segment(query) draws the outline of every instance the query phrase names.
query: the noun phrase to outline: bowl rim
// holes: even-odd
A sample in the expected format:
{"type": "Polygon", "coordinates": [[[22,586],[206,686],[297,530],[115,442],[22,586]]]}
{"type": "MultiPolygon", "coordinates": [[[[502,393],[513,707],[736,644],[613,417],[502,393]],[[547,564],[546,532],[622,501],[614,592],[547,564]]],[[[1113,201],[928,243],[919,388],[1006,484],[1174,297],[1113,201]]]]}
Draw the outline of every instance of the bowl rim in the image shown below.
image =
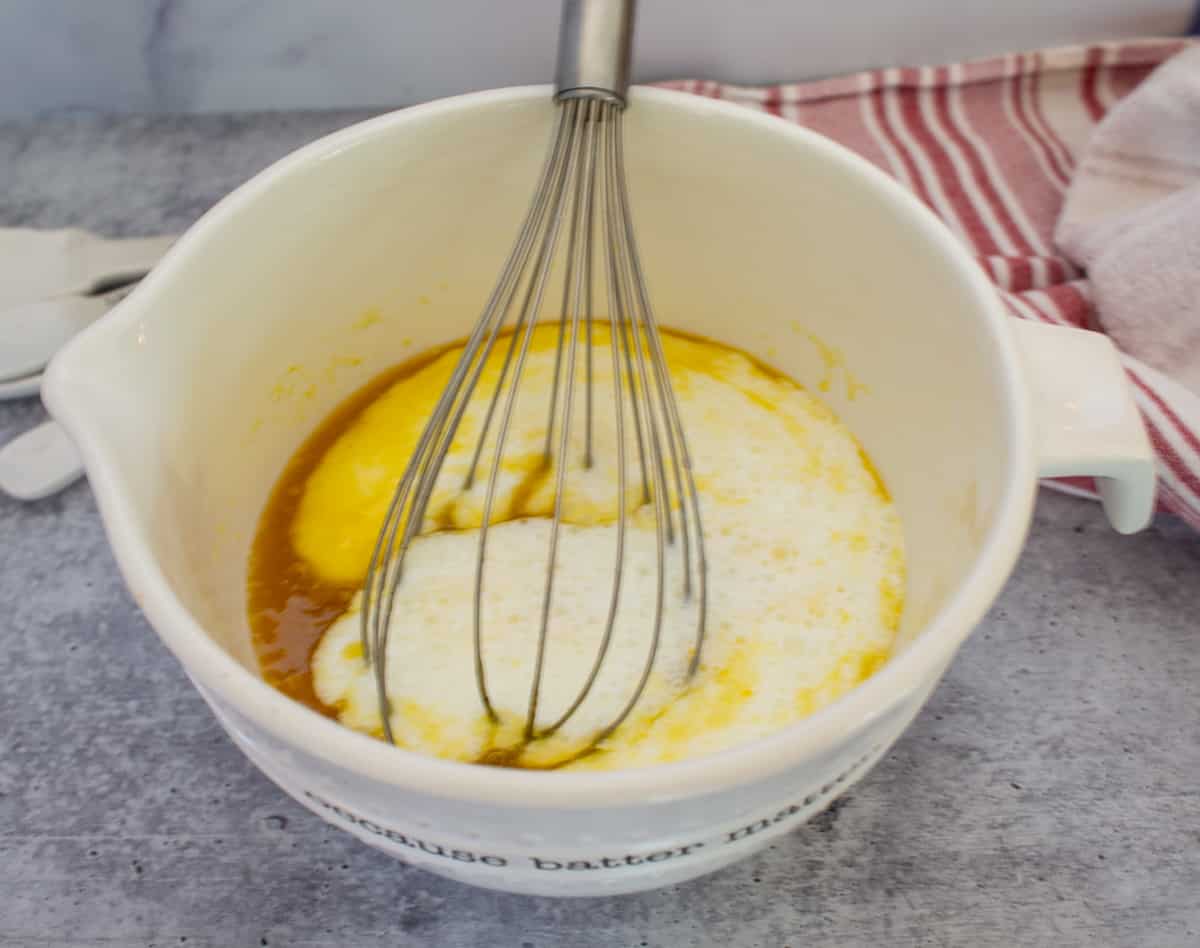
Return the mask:
{"type": "Polygon", "coordinates": [[[1012,447],[996,514],[969,573],[910,643],[865,682],[816,713],[764,737],[715,753],[663,764],[608,771],[544,772],[494,768],[436,758],[395,747],[348,728],[285,696],[243,665],[209,636],[176,595],[148,547],[139,540],[131,494],[117,477],[113,451],[99,427],[87,419],[87,364],[96,340],[153,317],[153,296],[223,227],[231,215],[288,176],[386,132],[460,110],[493,108],[552,95],[549,85],[500,89],[447,98],[377,116],[326,135],[278,160],[227,195],[185,232],[146,280],[116,310],[72,340],[53,360],[44,376],[43,397],[51,414],[66,428],[80,451],[116,560],[138,605],[197,686],[282,742],[357,775],[408,791],[463,801],[519,807],[619,807],[695,797],[764,779],[828,751],[937,679],[1007,581],[1029,529],[1036,487],[1032,408],[1016,345],[998,294],[957,239],[935,215],[882,170],[837,143],[796,124],[739,105],[665,88],[635,87],[630,99],[718,118],[792,142],[842,166],[925,237],[971,291],[980,332],[988,339],[1008,408],[1004,436],[1012,447]]]}

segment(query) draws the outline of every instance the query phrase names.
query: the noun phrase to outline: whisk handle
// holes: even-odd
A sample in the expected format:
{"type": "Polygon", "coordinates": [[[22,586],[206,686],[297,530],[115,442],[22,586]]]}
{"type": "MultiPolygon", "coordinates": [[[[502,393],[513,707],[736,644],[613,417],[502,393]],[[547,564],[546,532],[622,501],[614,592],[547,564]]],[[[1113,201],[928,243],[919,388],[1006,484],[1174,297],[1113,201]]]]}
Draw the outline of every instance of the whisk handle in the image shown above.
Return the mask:
{"type": "Polygon", "coordinates": [[[610,98],[624,105],[629,79],[635,0],[564,0],[560,31],[556,77],[556,97],[560,99],[575,97],[595,97],[610,98]]]}

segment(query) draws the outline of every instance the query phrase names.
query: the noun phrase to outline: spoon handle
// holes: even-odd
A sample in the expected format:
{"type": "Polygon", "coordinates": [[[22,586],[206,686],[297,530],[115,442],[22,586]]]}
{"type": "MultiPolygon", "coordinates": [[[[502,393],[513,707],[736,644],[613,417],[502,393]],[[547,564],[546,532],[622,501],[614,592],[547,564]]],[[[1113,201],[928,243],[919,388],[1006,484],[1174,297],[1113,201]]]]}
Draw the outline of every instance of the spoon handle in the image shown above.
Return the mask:
{"type": "Polygon", "coordinates": [[[111,304],[105,297],[61,297],[0,311],[0,381],[6,381],[40,372],[59,348],[80,331],[107,311],[111,304]]]}
{"type": "Polygon", "coordinates": [[[158,262],[175,240],[174,236],[161,237],[117,239],[94,239],[85,245],[85,278],[88,290],[94,291],[136,280],[149,272],[158,262]]]}
{"type": "Polygon", "coordinates": [[[74,445],[64,429],[57,422],[51,421],[32,428],[0,447],[0,490],[18,500],[31,501],[42,499],[58,492],[71,484],[83,474],[82,462],[74,445]]]}
{"type": "Polygon", "coordinates": [[[86,231],[76,229],[40,230],[21,228],[0,228],[0,309],[61,296],[89,294],[133,281],[149,272],[175,240],[173,236],[148,238],[106,239],[86,231]]]}

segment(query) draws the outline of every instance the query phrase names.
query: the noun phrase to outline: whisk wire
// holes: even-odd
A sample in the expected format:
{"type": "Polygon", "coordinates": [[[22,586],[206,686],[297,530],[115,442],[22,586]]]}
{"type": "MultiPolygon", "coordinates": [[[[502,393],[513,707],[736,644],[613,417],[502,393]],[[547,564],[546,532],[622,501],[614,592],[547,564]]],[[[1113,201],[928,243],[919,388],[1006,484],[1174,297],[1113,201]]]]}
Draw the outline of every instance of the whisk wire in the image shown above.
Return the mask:
{"type": "MultiPolygon", "coordinates": [[[[423,519],[424,505],[408,503],[414,482],[420,483],[431,459],[430,448],[444,432],[449,414],[458,403],[450,426],[452,439],[516,293],[528,250],[540,228],[540,223],[550,205],[549,196],[553,174],[569,144],[565,132],[569,127],[563,112],[526,218],[482,315],[472,331],[444,391],[421,434],[413,454],[392,497],[368,565],[360,608],[360,639],[365,660],[373,662],[384,735],[388,741],[394,743],[390,719],[392,706],[387,698],[386,651],[394,600],[403,572],[404,549],[423,519]],[[397,534],[402,523],[406,523],[406,538],[397,554],[397,534]],[[465,387],[462,381],[471,367],[475,368],[465,387]],[[488,337],[482,353],[478,352],[483,335],[488,337]]],[[[444,459],[445,451],[434,451],[444,459]]]]}
{"type": "MultiPolygon", "coordinates": [[[[586,178],[586,170],[583,175],[576,179],[566,257],[566,269],[563,285],[563,293],[558,326],[549,409],[543,453],[547,459],[552,455],[551,448],[556,424],[556,414],[559,398],[563,351],[567,328],[567,318],[572,292],[575,285],[576,243],[579,238],[578,227],[582,203],[579,199],[578,189],[586,178]]],[[[585,136],[591,136],[592,100],[578,100],[573,105],[577,110],[581,101],[587,102],[583,118],[585,136]]],[[[590,158],[586,142],[583,147],[584,158],[590,158]]]]}
{"type": "MultiPolygon", "coordinates": [[[[482,611],[487,542],[504,451],[536,322],[536,315],[540,310],[566,207],[562,197],[566,183],[572,177],[580,157],[580,149],[572,148],[568,153],[567,161],[554,185],[555,202],[549,225],[534,265],[525,300],[518,317],[513,337],[521,336],[521,343],[514,370],[512,384],[507,390],[488,480],[479,537],[473,614],[475,650],[481,657],[483,649],[482,611]]],[[[477,684],[485,711],[493,721],[498,718],[487,688],[484,661],[480,657],[476,662],[477,684]]],[[[579,135],[582,111],[577,100],[566,112],[572,123],[572,140],[579,135]]],[[[499,399],[503,382],[499,379],[491,398],[499,399]]]]}
{"type": "Polygon", "coordinates": [[[576,714],[593,690],[612,646],[624,586],[629,524],[636,506],[653,508],[656,572],[653,613],[642,671],[619,711],[555,767],[588,753],[626,721],[646,691],[661,647],[669,579],[667,553],[679,535],[683,599],[699,598],[697,629],[688,676],[698,668],[706,616],[706,561],[694,473],[635,242],[627,195],[620,121],[624,104],[616,96],[575,93],[559,102],[559,121],[528,212],[494,289],[455,366],[391,498],[368,567],[361,606],[360,634],[365,659],[373,664],[384,736],[394,743],[388,694],[387,649],[406,555],[422,529],[447,456],[494,349],[515,310],[503,358],[489,393],[461,490],[470,491],[489,453],[475,563],[472,627],[475,682],[481,704],[490,721],[500,720],[489,686],[484,633],[484,608],[490,527],[494,525],[501,470],[534,333],[565,229],[565,263],[541,471],[554,477],[554,496],[546,551],[547,563],[521,747],[554,734],[576,714]],[[554,617],[555,584],[564,520],[582,341],[583,469],[594,465],[594,281],[598,275],[606,287],[616,446],[616,531],[611,589],[603,630],[585,679],[553,722],[539,729],[538,722],[554,617]],[[634,508],[628,495],[630,426],[641,488],[634,508]]]}
{"type": "Polygon", "coordinates": [[[690,503],[695,535],[700,608],[696,641],[688,675],[694,674],[698,665],[706,629],[707,610],[706,561],[699,509],[699,498],[690,454],[663,348],[659,329],[653,311],[641,266],[631,214],[628,204],[628,190],[625,175],[621,127],[618,122],[614,127],[615,149],[614,162],[618,181],[617,198],[621,205],[619,220],[623,223],[629,252],[628,256],[649,346],[654,352],[653,362],[660,397],[667,419],[668,439],[680,508],[681,531],[683,535],[684,598],[690,598],[692,591],[691,557],[689,548],[688,509],[690,503]],[[683,482],[686,478],[687,484],[686,496],[683,482]]]}
{"type": "Polygon", "coordinates": [[[371,603],[388,583],[388,572],[382,564],[392,564],[397,526],[404,520],[404,507],[413,481],[427,459],[428,446],[441,432],[445,419],[458,395],[465,394],[469,397],[456,400],[465,406],[485,363],[502,321],[494,318],[504,314],[511,305],[526,252],[538,229],[538,224],[548,204],[546,199],[552,177],[551,173],[566,145],[564,133],[567,123],[560,114],[552,149],[548,152],[535,194],[516,241],[480,318],[469,336],[443,393],[421,433],[418,443],[392,496],[368,565],[361,612],[361,641],[365,659],[370,660],[374,644],[380,637],[379,623],[387,614],[382,612],[372,615],[371,603]],[[475,371],[465,393],[461,387],[461,381],[474,363],[475,371]],[[480,340],[487,332],[489,337],[484,353],[476,360],[480,340]]]}
{"type": "MultiPolygon", "coordinates": [[[[594,152],[589,147],[595,125],[593,117],[594,100],[584,100],[582,163],[574,183],[563,309],[560,316],[560,351],[563,332],[568,320],[568,299],[570,318],[570,336],[567,359],[562,418],[559,428],[559,445],[557,453],[555,493],[547,558],[547,566],[540,621],[524,735],[526,742],[534,738],[543,673],[557,567],[558,542],[561,527],[567,474],[570,467],[567,456],[574,404],[576,369],[582,302],[583,280],[574,278],[581,275],[583,263],[575,260],[576,244],[582,250],[588,245],[579,232],[580,222],[588,220],[585,207],[591,201],[593,184],[592,167],[594,152]]],[[[556,367],[555,385],[558,380],[556,367]]]]}
{"type": "Polygon", "coordinates": [[[646,361],[640,332],[631,303],[632,297],[628,283],[628,257],[631,247],[621,239],[625,236],[620,227],[621,206],[616,193],[619,186],[615,163],[619,123],[614,123],[613,133],[609,137],[609,160],[606,166],[606,180],[609,230],[606,244],[613,259],[612,269],[619,305],[622,330],[620,345],[624,348],[626,360],[637,372],[630,375],[630,392],[641,392],[642,398],[632,398],[632,412],[635,418],[643,414],[642,424],[649,440],[651,459],[650,477],[653,482],[649,497],[654,512],[656,569],[654,611],[647,657],[634,690],[615,718],[593,736],[590,746],[594,746],[612,734],[631,714],[647,687],[660,646],[663,620],[666,582],[666,547],[670,541],[670,500],[658,439],[650,388],[647,382],[646,361]]]}
{"type": "MultiPolygon", "coordinates": [[[[611,278],[607,282],[608,289],[616,448],[617,456],[617,504],[615,554],[612,588],[602,637],[587,676],[574,698],[554,722],[539,732],[538,737],[547,737],[558,731],[574,714],[592,691],[610,647],[620,600],[624,567],[626,523],[626,483],[627,479],[624,416],[624,391],[621,381],[621,363],[619,347],[616,342],[619,334],[619,309],[614,298],[615,285],[611,278]]],[[[587,256],[586,290],[587,300],[587,394],[589,402],[585,416],[588,427],[584,463],[585,469],[590,466],[592,358],[593,329],[592,316],[591,254],[590,249],[587,256]]],[[[600,142],[597,150],[603,157],[611,131],[611,122],[602,121],[596,134],[600,142]]],[[[586,233],[591,238],[596,226],[594,214],[595,201],[588,199],[586,233]]],[[[601,243],[608,251],[605,263],[612,265],[611,243],[601,243]]],[[[600,108],[606,111],[615,108],[610,103],[601,103],[600,108]]],[[[602,227],[607,227],[608,216],[604,214],[602,227]]],[[[588,187],[594,191],[595,185],[593,180],[588,187]]],[[[606,189],[601,200],[608,197],[606,189]]]]}

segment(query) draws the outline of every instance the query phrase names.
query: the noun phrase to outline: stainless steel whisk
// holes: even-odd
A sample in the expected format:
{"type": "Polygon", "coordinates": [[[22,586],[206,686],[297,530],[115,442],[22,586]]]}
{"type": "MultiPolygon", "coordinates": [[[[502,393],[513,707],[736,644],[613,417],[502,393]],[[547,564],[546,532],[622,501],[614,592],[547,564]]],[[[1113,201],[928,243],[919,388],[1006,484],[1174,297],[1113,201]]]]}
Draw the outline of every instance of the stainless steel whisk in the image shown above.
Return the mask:
{"type": "Polygon", "coordinates": [[[565,268],[543,461],[555,484],[543,603],[522,743],[513,757],[491,761],[513,763],[527,744],[554,734],[575,714],[592,689],[609,649],[621,596],[626,524],[633,512],[626,498],[626,410],[632,425],[641,480],[640,504],[654,507],[657,573],[654,615],[648,618],[646,660],[631,698],[585,746],[553,764],[558,767],[592,750],[627,719],[644,692],[658,653],[663,622],[668,550],[679,551],[684,599],[698,598],[695,640],[688,676],[698,667],[704,641],[707,602],[705,553],[697,491],[687,444],[635,242],[624,171],[621,118],[626,106],[634,0],[564,0],[556,78],[557,125],[535,194],[511,253],[394,492],[366,574],[361,611],[362,653],[373,665],[384,735],[394,744],[385,661],[394,604],[411,543],[420,532],[442,466],[494,345],[507,338],[507,346],[462,489],[468,490],[484,472],[487,480],[474,586],[474,677],[483,709],[493,721],[498,719],[488,687],[482,632],[486,553],[500,466],[526,359],[564,231],[566,235],[565,268]],[[617,453],[616,551],[607,621],[590,673],[569,707],[550,726],[536,726],[543,677],[568,464],[566,458],[582,347],[584,413],[584,468],[593,466],[593,293],[598,282],[606,286],[617,453]],[[485,473],[482,467],[485,441],[496,425],[494,453],[485,473]]]}

